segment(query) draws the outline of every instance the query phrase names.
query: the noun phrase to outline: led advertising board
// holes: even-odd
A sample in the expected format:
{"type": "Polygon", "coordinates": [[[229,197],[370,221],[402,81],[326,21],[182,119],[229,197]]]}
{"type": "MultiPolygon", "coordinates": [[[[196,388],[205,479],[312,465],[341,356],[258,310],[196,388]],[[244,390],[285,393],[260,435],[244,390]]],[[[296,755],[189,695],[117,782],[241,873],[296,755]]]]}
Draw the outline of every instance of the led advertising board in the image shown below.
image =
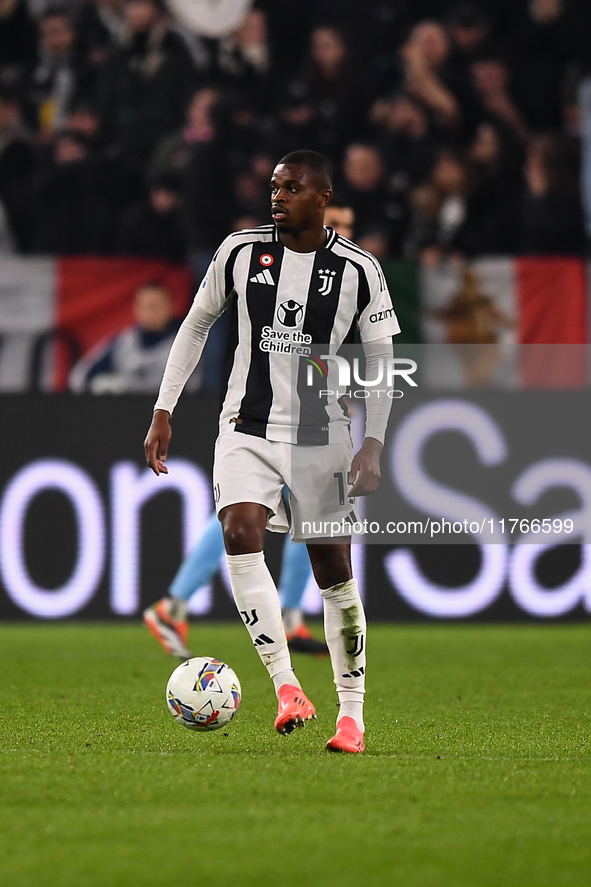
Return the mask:
{"type": "MultiPolygon", "coordinates": [[[[453,396],[422,392],[397,404],[382,460],[382,483],[377,495],[360,502],[360,517],[380,530],[356,537],[354,562],[371,620],[473,619],[587,619],[591,608],[591,566],[588,531],[591,502],[591,465],[585,392],[516,392],[453,396]],[[483,522],[493,521],[494,541],[480,532],[483,522]],[[418,533],[417,523],[429,520],[429,532],[418,533]],[[393,532],[381,532],[392,520],[393,532]]],[[[217,397],[186,395],[174,416],[168,476],[155,477],[144,464],[142,444],[154,404],[151,397],[38,396],[0,398],[9,446],[0,470],[0,619],[137,618],[142,608],[164,594],[183,557],[192,549],[212,509],[211,470],[218,412],[217,397]]],[[[197,591],[191,603],[191,612],[211,618],[235,618],[224,565],[212,584],[197,591]]],[[[322,601],[312,580],[303,601],[309,613],[320,613],[322,601]]],[[[282,540],[269,534],[269,564],[277,574],[282,540]]]]}

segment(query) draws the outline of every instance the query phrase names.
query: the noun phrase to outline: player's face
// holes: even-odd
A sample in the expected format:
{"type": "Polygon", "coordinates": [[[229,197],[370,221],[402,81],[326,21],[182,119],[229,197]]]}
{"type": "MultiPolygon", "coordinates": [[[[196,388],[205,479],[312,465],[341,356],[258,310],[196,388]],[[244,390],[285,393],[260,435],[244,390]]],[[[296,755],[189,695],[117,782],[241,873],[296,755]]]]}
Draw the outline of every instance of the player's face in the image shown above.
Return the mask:
{"type": "Polygon", "coordinates": [[[296,233],[311,227],[323,218],[324,211],[332,195],[332,191],[321,186],[305,165],[295,165],[279,164],[274,170],[271,180],[272,217],[279,231],[290,233],[296,233]]]}

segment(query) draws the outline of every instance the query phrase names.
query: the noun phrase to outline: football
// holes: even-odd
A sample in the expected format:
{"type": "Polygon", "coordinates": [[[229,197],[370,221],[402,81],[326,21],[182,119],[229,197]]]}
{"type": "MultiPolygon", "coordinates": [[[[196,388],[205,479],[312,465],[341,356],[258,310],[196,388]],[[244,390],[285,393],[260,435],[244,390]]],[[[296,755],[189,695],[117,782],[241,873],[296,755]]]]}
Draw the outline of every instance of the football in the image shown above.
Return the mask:
{"type": "Polygon", "coordinates": [[[235,672],[226,664],[214,658],[208,657],[195,657],[184,662],[175,669],[168,682],[166,690],[167,707],[177,722],[190,729],[201,731],[212,731],[225,726],[234,718],[241,701],[241,686],[235,672]]]}

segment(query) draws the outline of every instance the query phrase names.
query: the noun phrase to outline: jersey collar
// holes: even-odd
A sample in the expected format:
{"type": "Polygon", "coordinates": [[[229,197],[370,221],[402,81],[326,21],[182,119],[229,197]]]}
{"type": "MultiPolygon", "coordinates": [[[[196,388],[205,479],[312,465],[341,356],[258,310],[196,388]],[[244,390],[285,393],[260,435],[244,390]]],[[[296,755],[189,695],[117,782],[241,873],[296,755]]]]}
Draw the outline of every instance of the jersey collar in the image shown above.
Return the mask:
{"type": "MultiPolygon", "coordinates": [[[[328,226],[324,226],[327,233],[327,240],[323,248],[324,249],[331,249],[335,242],[338,235],[336,233],[332,228],[328,226]]],[[[273,242],[280,243],[277,226],[273,228],[273,242]]]]}

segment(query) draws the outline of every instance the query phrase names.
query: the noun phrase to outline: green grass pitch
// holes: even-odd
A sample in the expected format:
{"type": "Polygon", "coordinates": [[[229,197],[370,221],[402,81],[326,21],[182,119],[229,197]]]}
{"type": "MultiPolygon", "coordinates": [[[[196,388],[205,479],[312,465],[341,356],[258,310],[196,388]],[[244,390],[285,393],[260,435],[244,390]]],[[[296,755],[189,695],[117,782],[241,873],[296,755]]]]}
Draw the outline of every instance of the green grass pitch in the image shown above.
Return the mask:
{"type": "Polygon", "coordinates": [[[194,733],[177,725],[164,706],[164,688],[173,665],[141,625],[69,624],[2,625],[0,634],[0,883],[9,887],[202,887],[279,885],[305,887],[585,887],[591,883],[591,625],[533,626],[370,626],[367,710],[367,753],[363,756],[328,755],[323,744],[332,735],[336,710],[329,661],[296,656],[299,679],[318,708],[318,720],[284,739],[273,732],[275,701],[270,682],[241,625],[194,624],[191,640],[196,652],[226,659],[242,680],[243,704],[228,732],[194,733]]]}

